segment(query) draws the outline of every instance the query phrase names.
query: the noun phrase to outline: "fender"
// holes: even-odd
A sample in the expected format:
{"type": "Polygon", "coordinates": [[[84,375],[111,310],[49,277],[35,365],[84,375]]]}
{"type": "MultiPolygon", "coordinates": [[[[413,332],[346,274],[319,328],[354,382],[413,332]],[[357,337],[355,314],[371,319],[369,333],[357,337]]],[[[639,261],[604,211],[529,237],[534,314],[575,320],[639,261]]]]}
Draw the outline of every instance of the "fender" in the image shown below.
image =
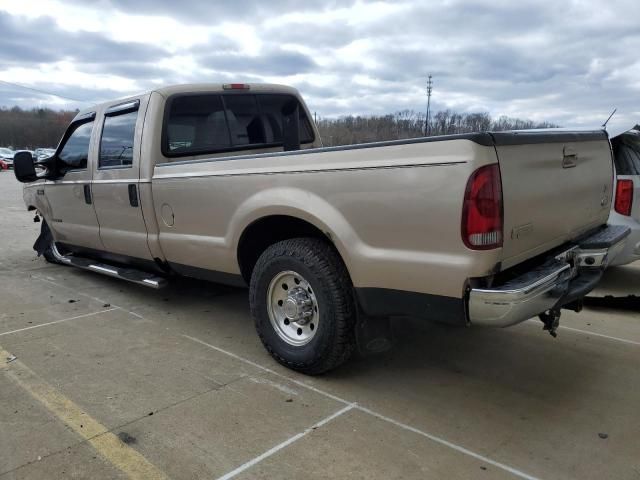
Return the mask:
{"type": "Polygon", "coordinates": [[[246,228],[256,221],[268,216],[279,215],[294,217],[307,222],[324,232],[335,246],[342,258],[350,274],[353,266],[350,252],[356,252],[365,248],[364,244],[344,217],[342,213],[322,198],[305,190],[289,187],[278,187],[260,191],[245,200],[234,213],[229,225],[229,237],[227,242],[235,253],[238,248],[240,239],[246,228]]]}

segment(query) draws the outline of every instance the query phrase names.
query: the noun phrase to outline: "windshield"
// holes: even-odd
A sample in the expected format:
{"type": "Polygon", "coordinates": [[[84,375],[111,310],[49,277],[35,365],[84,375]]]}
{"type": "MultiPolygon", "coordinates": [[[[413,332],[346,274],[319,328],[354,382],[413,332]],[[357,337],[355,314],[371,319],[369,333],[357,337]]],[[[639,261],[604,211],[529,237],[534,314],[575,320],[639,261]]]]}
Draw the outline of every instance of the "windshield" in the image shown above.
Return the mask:
{"type": "Polygon", "coordinates": [[[14,153],[13,151],[7,148],[0,148],[0,154],[5,155],[10,155],[14,153]]]}

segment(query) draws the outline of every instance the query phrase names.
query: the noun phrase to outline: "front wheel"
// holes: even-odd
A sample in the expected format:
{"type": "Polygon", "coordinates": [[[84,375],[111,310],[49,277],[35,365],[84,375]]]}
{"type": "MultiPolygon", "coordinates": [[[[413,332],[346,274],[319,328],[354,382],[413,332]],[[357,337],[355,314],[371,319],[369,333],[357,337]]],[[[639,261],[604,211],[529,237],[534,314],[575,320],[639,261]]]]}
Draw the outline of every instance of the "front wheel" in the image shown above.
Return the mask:
{"type": "Polygon", "coordinates": [[[276,360],[287,367],[308,374],[320,374],[339,366],[350,357],[355,348],[354,332],[356,316],[351,283],[346,269],[341,259],[332,246],[322,240],[310,238],[297,238],[276,243],[268,248],[260,257],[253,271],[250,284],[250,304],[257,331],[265,347],[276,360]]]}

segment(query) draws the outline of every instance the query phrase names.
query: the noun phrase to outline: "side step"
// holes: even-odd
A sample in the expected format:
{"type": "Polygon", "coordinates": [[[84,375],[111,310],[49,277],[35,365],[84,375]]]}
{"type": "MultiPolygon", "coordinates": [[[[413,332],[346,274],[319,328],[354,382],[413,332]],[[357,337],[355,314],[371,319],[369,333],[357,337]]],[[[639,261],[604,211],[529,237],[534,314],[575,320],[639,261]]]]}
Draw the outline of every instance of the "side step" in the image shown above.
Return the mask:
{"type": "Polygon", "coordinates": [[[166,278],[154,275],[150,273],[131,268],[119,267],[94,261],[86,258],[67,255],[62,255],[58,250],[54,243],[52,247],[52,252],[55,258],[59,263],[117,278],[148,287],[156,289],[164,288],[168,283],[166,278]]]}

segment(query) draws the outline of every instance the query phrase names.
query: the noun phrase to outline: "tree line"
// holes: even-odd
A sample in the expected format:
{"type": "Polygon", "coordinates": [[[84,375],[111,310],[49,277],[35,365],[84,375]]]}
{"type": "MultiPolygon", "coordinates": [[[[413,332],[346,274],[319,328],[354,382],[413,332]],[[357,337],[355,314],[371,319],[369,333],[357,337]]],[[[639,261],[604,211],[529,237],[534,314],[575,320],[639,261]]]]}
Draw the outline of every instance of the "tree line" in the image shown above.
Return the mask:
{"type": "Polygon", "coordinates": [[[67,126],[76,115],[77,111],[57,111],[46,108],[22,109],[17,106],[9,109],[0,107],[0,147],[10,147],[16,149],[32,149],[40,147],[56,147],[67,126]]]}
{"type": "Polygon", "coordinates": [[[392,114],[377,116],[346,116],[335,119],[321,118],[317,122],[324,145],[330,146],[413,138],[425,136],[445,135],[489,131],[521,130],[539,128],[552,128],[558,126],[548,122],[539,122],[503,116],[495,119],[485,112],[467,113],[460,113],[450,110],[440,111],[430,118],[428,130],[426,126],[426,114],[409,110],[404,110],[392,114]]]}
{"type": "MultiPolygon", "coordinates": [[[[317,122],[324,145],[329,146],[421,137],[425,135],[426,114],[411,110],[404,110],[392,114],[377,116],[347,116],[336,118],[321,118],[317,122]]],[[[39,147],[55,147],[65,130],[78,111],[57,111],[42,108],[22,109],[17,106],[9,109],[0,107],[0,146],[7,146],[16,149],[31,149],[39,147]]],[[[427,135],[443,135],[476,132],[555,127],[556,125],[546,122],[537,122],[504,116],[494,119],[487,112],[469,113],[460,113],[450,110],[445,110],[436,113],[430,120],[427,135]]]]}

